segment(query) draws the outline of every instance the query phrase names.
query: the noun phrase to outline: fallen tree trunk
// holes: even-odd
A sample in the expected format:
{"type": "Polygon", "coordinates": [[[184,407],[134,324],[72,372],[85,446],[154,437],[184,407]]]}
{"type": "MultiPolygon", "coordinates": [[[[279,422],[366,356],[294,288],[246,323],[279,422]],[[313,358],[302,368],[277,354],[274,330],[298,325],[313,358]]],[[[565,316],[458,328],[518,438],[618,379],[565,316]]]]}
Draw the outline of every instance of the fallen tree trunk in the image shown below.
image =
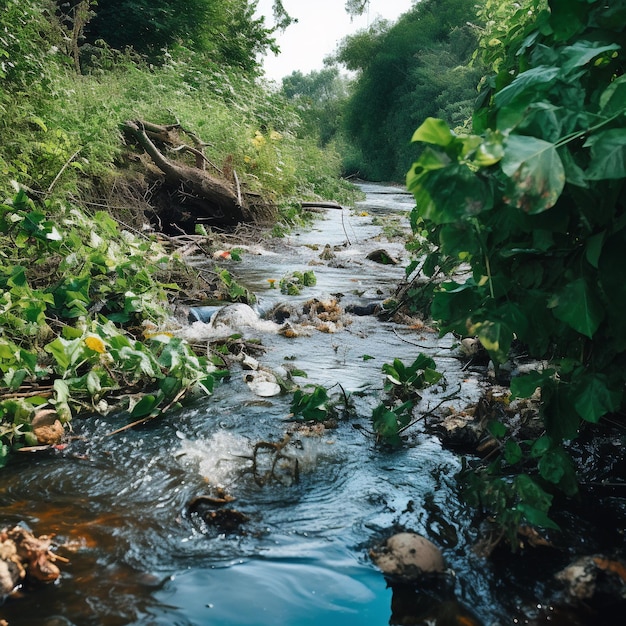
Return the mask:
{"type": "MultiPolygon", "coordinates": [[[[178,202],[192,212],[194,217],[221,225],[232,226],[249,219],[248,211],[238,185],[234,185],[227,181],[210,175],[207,171],[170,160],[156,146],[151,137],[170,145],[172,141],[171,129],[178,127],[165,127],[136,120],[125,122],[122,128],[125,133],[135,139],[164,175],[166,182],[176,190],[178,202]]],[[[199,150],[182,145],[183,146],[172,146],[172,150],[184,148],[196,155],[196,162],[204,164],[198,157],[204,157],[199,150]]]]}

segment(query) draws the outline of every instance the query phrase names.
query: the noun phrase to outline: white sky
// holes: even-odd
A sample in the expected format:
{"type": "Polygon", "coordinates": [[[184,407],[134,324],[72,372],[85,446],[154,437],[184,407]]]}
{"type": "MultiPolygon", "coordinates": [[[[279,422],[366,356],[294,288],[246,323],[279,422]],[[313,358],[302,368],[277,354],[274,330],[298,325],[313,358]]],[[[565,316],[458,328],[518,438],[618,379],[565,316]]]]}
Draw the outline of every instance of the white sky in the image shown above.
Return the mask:
{"type": "MultiPolygon", "coordinates": [[[[270,52],[263,60],[267,78],[280,82],[281,78],[297,70],[305,74],[323,68],[323,59],[330,54],[334,53],[339,42],[344,36],[365,28],[377,17],[394,21],[403,13],[407,12],[413,5],[412,0],[370,0],[369,15],[351,19],[345,12],[345,0],[283,0],[283,5],[291,16],[298,19],[298,23],[290,25],[284,33],[276,32],[275,37],[281,49],[281,54],[277,56],[270,52]]],[[[272,0],[259,0],[258,12],[264,15],[268,26],[273,25],[272,0]]]]}

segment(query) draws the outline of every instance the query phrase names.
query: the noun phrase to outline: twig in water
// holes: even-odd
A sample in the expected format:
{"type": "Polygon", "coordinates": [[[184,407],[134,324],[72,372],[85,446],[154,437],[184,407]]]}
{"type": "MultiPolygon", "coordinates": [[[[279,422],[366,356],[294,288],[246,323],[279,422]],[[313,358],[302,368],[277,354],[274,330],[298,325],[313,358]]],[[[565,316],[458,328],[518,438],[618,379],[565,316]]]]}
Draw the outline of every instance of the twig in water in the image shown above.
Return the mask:
{"type": "MultiPolygon", "coordinates": [[[[402,341],[421,349],[428,350],[432,350],[434,346],[428,346],[416,343],[405,338],[400,335],[394,327],[393,333],[402,341]]],[[[458,357],[453,356],[436,354],[431,356],[438,358],[451,358],[455,359],[458,357]]],[[[454,349],[453,345],[447,348],[440,346],[437,347],[444,349],[452,350],[454,349]]]]}
{"type": "Polygon", "coordinates": [[[344,213],[343,208],[341,212],[341,217],[342,227],[344,234],[348,243],[348,245],[351,245],[351,242],[346,230],[344,220],[344,213]]]}
{"type": "Polygon", "coordinates": [[[452,393],[444,397],[435,407],[424,413],[422,415],[403,427],[398,430],[398,434],[402,433],[429,415],[433,415],[434,413],[441,405],[450,400],[458,397],[458,395],[462,388],[461,384],[459,384],[457,389],[452,393]]]}

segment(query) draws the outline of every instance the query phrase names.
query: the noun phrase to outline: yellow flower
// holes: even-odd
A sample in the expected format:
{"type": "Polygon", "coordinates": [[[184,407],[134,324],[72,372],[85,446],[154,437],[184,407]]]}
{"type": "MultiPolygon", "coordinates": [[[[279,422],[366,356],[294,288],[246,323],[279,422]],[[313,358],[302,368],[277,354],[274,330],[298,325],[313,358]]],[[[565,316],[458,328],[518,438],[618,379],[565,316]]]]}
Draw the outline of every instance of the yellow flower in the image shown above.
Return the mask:
{"type": "Polygon", "coordinates": [[[274,131],[271,131],[269,136],[272,141],[278,141],[282,139],[282,134],[278,132],[273,130],[274,131]]]}
{"type": "Polygon", "coordinates": [[[94,351],[102,354],[106,352],[106,347],[103,341],[98,337],[93,335],[89,335],[91,336],[86,337],[84,341],[88,348],[94,351]]]}
{"type": "Polygon", "coordinates": [[[251,141],[255,148],[259,149],[264,145],[266,141],[264,136],[263,135],[260,131],[256,131],[255,136],[251,141]]]}
{"type": "Polygon", "coordinates": [[[270,288],[273,289],[275,288],[275,285],[276,279],[268,279],[268,283],[270,284],[270,288]]]}

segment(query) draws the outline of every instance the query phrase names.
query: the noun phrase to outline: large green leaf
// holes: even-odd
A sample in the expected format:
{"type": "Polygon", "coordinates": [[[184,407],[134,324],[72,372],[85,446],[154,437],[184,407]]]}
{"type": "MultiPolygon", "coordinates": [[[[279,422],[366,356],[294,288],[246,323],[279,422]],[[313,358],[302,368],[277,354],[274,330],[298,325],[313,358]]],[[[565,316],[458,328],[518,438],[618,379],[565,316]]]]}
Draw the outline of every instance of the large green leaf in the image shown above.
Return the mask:
{"type": "Polygon", "coordinates": [[[598,422],[602,416],[615,411],[620,407],[622,396],[622,390],[610,389],[606,375],[599,373],[585,373],[580,380],[574,393],[574,404],[581,417],[587,421],[594,423],[598,422]]]}
{"type": "Polygon", "coordinates": [[[570,0],[551,0],[550,5],[551,12],[550,25],[554,32],[555,38],[562,41],[566,40],[580,31],[584,26],[586,22],[586,8],[583,3],[577,2],[570,0]]]}
{"type": "Polygon", "coordinates": [[[514,81],[495,95],[495,103],[498,108],[502,108],[511,104],[517,98],[521,95],[536,92],[539,88],[548,86],[555,82],[560,72],[560,68],[547,66],[538,66],[538,67],[530,69],[518,75],[514,81]]]}
{"type": "Polygon", "coordinates": [[[493,207],[493,192],[487,181],[476,174],[463,164],[454,163],[446,167],[425,173],[419,182],[417,188],[413,191],[420,216],[437,224],[445,224],[472,217],[489,210],[493,207]]]}
{"type": "Polygon", "coordinates": [[[570,456],[564,451],[562,447],[558,446],[546,450],[539,460],[538,467],[541,477],[550,482],[557,485],[569,496],[574,496],[578,490],[575,468],[570,456]]]}
{"type": "Polygon", "coordinates": [[[621,47],[616,44],[611,44],[602,46],[598,42],[583,40],[579,40],[563,49],[562,54],[565,60],[562,64],[562,71],[566,73],[574,69],[579,68],[587,64],[602,53],[617,50],[621,47]]]}
{"type": "Polygon", "coordinates": [[[600,98],[600,104],[601,110],[604,115],[610,116],[618,114],[626,115],[625,103],[626,101],[626,76],[622,75],[611,82],[602,94],[600,98]]]}
{"type": "Polygon", "coordinates": [[[626,178],[626,128],[617,128],[599,132],[591,136],[584,145],[591,149],[591,164],[586,173],[586,179],[591,180],[601,180],[626,178]]]}
{"type": "Polygon", "coordinates": [[[499,321],[486,320],[472,325],[469,329],[470,334],[476,335],[483,346],[487,351],[492,359],[497,363],[502,363],[506,361],[514,334],[509,326],[499,321]]]}
{"type": "Polygon", "coordinates": [[[454,140],[455,136],[445,121],[436,118],[428,117],[418,129],[413,133],[412,142],[421,141],[446,147],[454,140]]]}
{"type": "Polygon", "coordinates": [[[556,318],[566,323],[573,329],[591,339],[605,316],[604,305],[582,277],[569,283],[555,296],[551,299],[548,305],[556,318]]]}
{"type": "Polygon", "coordinates": [[[508,137],[505,143],[505,155],[501,163],[502,170],[512,181],[508,191],[510,203],[530,214],[539,213],[553,206],[561,195],[565,182],[565,174],[563,165],[554,144],[534,137],[514,134],[508,137]]]}
{"type": "Polygon", "coordinates": [[[545,381],[549,379],[554,375],[555,371],[554,369],[545,369],[547,370],[529,372],[523,375],[512,378],[510,386],[512,398],[528,398],[532,396],[538,387],[542,386],[545,381]]]}

